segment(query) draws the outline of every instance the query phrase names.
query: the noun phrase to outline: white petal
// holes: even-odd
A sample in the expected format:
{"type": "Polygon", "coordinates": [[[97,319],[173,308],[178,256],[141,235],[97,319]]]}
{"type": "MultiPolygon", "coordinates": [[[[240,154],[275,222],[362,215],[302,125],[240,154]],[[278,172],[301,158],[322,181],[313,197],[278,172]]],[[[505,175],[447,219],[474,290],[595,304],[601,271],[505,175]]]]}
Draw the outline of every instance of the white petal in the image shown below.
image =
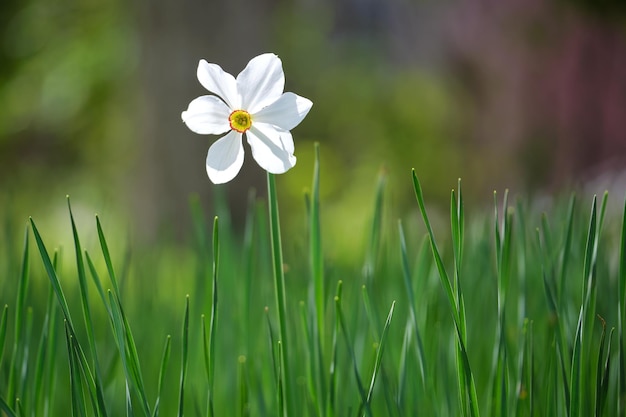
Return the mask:
{"type": "Polygon", "coordinates": [[[309,100],[288,91],[273,103],[262,109],[257,113],[253,115],[253,121],[271,124],[287,131],[292,129],[299,124],[308,113],[314,103],[309,100]]]}
{"type": "Polygon", "coordinates": [[[294,145],[292,135],[287,131],[279,130],[270,125],[262,123],[253,123],[251,129],[246,132],[247,140],[251,147],[254,159],[262,168],[271,173],[280,174],[285,172],[294,166],[296,162],[296,158],[293,154],[294,150],[294,145]]]}
{"type": "Polygon", "coordinates": [[[242,134],[235,131],[232,131],[212,144],[208,151],[206,162],[206,171],[211,181],[216,184],[220,184],[225,183],[233,179],[238,173],[243,165],[244,157],[244,151],[242,143],[242,134]]]}
{"type": "Polygon", "coordinates": [[[241,99],[237,87],[237,82],[231,74],[227,73],[217,64],[210,64],[204,60],[200,60],[197,70],[197,78],[204,88],[213,93],[221,97],[232,110],[241,108],[241,99]]]}
{"type": "Polygon", "coordinates": [[[237,77],[237,88],[241,95],[242,100],[241,104],[242,108],[252,114],[277,100],[283,92],[285,80],[281,60],[274,54],[270,53],[266,53],[253,58],[246,67],[237,77]]]}
{"type": "Polygon", "coordinates": [[[230,109],[220,99],[215,96],[202,96],[193,100],[189,105],[187,110],[182,112],[182,119],[189,128],[194,132],[200,134],[222,134],[230,129],[228,118],[230,113],[230,109]]]}

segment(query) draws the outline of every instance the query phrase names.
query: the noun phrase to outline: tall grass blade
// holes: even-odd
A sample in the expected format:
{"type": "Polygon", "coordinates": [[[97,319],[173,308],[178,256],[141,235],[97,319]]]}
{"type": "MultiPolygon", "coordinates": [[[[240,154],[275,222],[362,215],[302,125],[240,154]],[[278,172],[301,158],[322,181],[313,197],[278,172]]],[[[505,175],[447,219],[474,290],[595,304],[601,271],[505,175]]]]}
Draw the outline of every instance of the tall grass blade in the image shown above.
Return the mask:
{"type": "MultiPolygon", "coordinates": [[[[575,194],[572,194],[569,201],[567,213],[567,217],[565,232],[565,239],[563,245],[560,269],[558,303],[561,314],[564,312],[565,306],[565,286],[568,267],[570,263],[570,257],[574,224],[574,216],[576,204],[576,199],[575,194]]],[[[565,317],[561,318],[565,320],[565,317]]]]}
{"type": "MultiPolygon", "coordinates": [[[[124,312],[121,300],[121,295],[112,260],[108,246],[99,217],[96,214],[96,226],[102,253],[113,288],[113,293],[109,292],[109,304],[111,308],[112,320],[116,333],[120,356],[123,360],[123,364],[126,369],[127,380],[139,398],[141,407],[144,414],[147,417],[151,416],[150,408],[146,392],[134,337],[129,323],[124,312]]],[[[99,281],[95,275],[94,276],[94,281],[99,281]]]]}
{"type": "Polygon", "coordinates": [[[324,329],[325,303],[325,286],[323,268],[324,270],[322,251],[322,246],[320,218],[320,146],[317,142],[314,144],[315,154],[312,190],[310,205],[310,252],[311,274],[314,285],[314,292],[317,332],[321,346],[324,346],[324,339],[325,333],[324,329]]]}
{"type": "MultiPolygon", "coordinates": [[[[478,402],[476,388],[467,353],[461,327],[461,319],[452,286],[444,265],[434,237],[434,233],[426,212],[422,189],[414,169],[413,168],[412,174],[414,189],[419,208],[430,238],[431,250],[439,273],[440,281],[445,291],[454,321],[457,337],[460,360],[463,368],[459,367],[463,374],[464,383],[458,388],[463,392],[467,393],[468,399],[469,416],[479,416],[478,402]]],[[[463,413],[466,413],[466,408],[462,407],[463,413]]]]}
{"type": "Polygon", "coordinates": [[[324,402],[326,397],[318,394],[326,391],[325,382],[324,359],[322,353],[323,348],[326,344],[325,316],[326,308],[326,279],[324,273],[324,263],[323,258],[320,213],[320,146],[317,141],[314,145],[315,156],[311,198],[308,205],[309,217],[310,262],[314,293],[315,319],[311,341],[310,350],[313,356],[310,360],[312,366],[310,378],[310,382],[316,402],[317,411],[320,416],[325,407],[324,402]]]}
{"type": "Polygon", "coordinates": [[[55,269],[49,256],[40,234],[32,218],[30,218],[30,221],[37,245],[46,271],[56,295],[64,317],[71,329],[73,328],[71,317],[66,299],[59,282],[55,269]]]}
{"type": "Polygon", "coordinates": [[[382,334],[379,341],[376,356],[374,367],[368,391],[366,400],[367,404],[371,404],[372,397],[376,380],[382,363],[382,358],[389,328],[392,319],[395,306],[395,301],[393,301],[384,326],[382,334]]]}
{"type": "Polygon", "coordinates": [[[29,237],[28,228],[26,228],[23,247],[21,267],[18,284],[14,326],[13,347],[9,367],[8,389],[7,394],[9,401],[14,401],[15,396],[23,395],[26,393],[19,393],[18,390],[19,383],[16,379],[18,370],[18,364],[22,361],[25,347],[23,338],[24,336],[24,326],[25,302],[29,281],[29,237]]]}
{"type": "MultiPolygon", "coordinates": [[[[218,314],[218,284],[219,254],[220,245],[219,244],[219,236],[218,217],[215,216],[213,226],[213,238],[212,242],[213,248],[212,290],[212,294],[211,315],[209,327],[208,350],[207,374],[208,384],[208,413],[209,417],[214,417],[214,389],[215,357],[215,344],[218,314]]],[[[207,348],[205,344],[205,359],[207,355],[207,348]]]]}
{"type": "Polygon", "coordinates": [[[159,417],[161,398],[163,393],[163,389],[166,371],[169,360],[171,349],[171,336],[167,335],[161,358],[160,365],[157,388],[157,395],[154,406],[153,411],[152,417],[159,417]]]}
{"type": "Polygon", "coordinates": [[[572,355],[571,376],[570,378],[571,382],[570,401],[568,411],[569,417],[577,417],[582,415],[581,386],[582,352],[582,339],[584,309],[581,307],[575,338],[572,355]]]}
{"type": "Polygon", "coordinates": [[[182,331],[181,369],[179,387],[179,394],[178,417],[184,417],[184,397],[185,385],[187,376],[188,356],[189,344],[188,346],[189,338],[189,295],[186,298],[184,318],[182,331]]]}
{"type": "MultiPolygon", "coordinates": [[[[547,263],[546,256],[540,256],[542,268],[542,274],[545,294],[550,314],[555,318],[556,331],[554,336],[556,345],[556,350],[558,351],[559,369],[563,386],[563,391],[565,399],[565,404],[568,416],[570,414],[571,394],[568,373],[571,373],[571,364],[569,364],[563,334],[563,325],[560,320],[560,314],[558,308],[556,292],[555,286],[550,274],[551,272],[547,263]]],[[[541,237],[541,232],[536,228],[536,239],[538,251],[540,255],[546,252],[543,247],[541,237]]],[[[555,379],[557,373],[555,371],[555,379]]]]}
{"type": "MultiPolygon", "coordinates": [[[[87,335],[87,340],[89,344],[89,348],[92,359],[92,366],[95,376],[95,388],[100,410],[106,410],[100,367],[96,345],[96,339],[94,335],[94,329],[89,301],[87,280],[83,256],[83,252],[81,247],[77,229],[71,207],[69,195],[67,198],[67,202],[70,218],[75,249],[76,264],[79,281],[79,285],[83,315],[83,319],[87,335]]],[[[106,416],[106,411],[103,412],[106,416]]]]}
{"type": "Polygon", "coordinates": [[[611,357],[611,343],[614,329],[610,330],[609,340],[606,357],[603,361],[605,347],[606,323],[602,317],[598,316],[602,324],[602,330],[599,349],[598,352],[596,372],[596,399],[595,416],[600,417],[604,408],[608,394],[609,388],[608,384],[609,380],[611,357]]]}

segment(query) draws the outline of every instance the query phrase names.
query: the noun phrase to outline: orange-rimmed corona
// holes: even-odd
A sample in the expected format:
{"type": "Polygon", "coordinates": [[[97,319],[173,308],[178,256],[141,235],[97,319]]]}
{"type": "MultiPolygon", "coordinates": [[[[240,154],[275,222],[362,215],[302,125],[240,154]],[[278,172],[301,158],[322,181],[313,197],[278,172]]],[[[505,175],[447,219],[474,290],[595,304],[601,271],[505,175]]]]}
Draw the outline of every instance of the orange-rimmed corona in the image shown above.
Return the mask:
{"type": "Polygon", "coordinates": [[[247,111],[243,110],[234,110],[229,116],[229,122],[231,129],[232,129],[240,133],[244,133],[251,127],[252,123],[252,119],[250,115],[247,111]]]}

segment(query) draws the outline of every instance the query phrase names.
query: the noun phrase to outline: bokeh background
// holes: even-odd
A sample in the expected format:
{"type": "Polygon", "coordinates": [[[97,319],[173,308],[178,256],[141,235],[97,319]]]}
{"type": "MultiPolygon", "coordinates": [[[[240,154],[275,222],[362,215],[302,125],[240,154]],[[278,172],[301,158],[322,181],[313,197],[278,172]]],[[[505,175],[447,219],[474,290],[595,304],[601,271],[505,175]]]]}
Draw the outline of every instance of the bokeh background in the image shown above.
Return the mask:
{"type": "Polygon", "coordinates": [[[4,211],[42,217],[58,211],[66,218],[65,194],[86,212],[120,216],[139,240],[155,240],[164,234],[177,237],[189,230],[189,196],[195,193],[208,208],[217,195],[225,198],[235,225],[243,219],[249,188],[263,196],[266,176],[247,153],[242,174],[226,186],[211,185],[203,168],[207,149],[216,137],[195,135],[182,124],[180,114],[193,98],[206,93],[194,77],[198,60],[203,58],[236,75],[254,55],[270,51],[282,57],[288,89],[311,99],[315,105],[306,120],[293,131],[298,165],[278,180],[283,218],[304,211],[303,192],[311,183],[314,142],[321,142],[323,219],[339,240],[352,238],[368,216],[379,172],[387,173],[390,200],[398,216],[415,208],[409,170],[415,167],[431,202],[446,202],[459,176],[463,178],[467,201],[490,203],[492,190],[506,187],[527,194],[544,193],[603,178],[617,178],[626,165],[626,4],[621,0],[193,0],[64,0],[3,0],[0,4],[0,200],[4,211]]]}

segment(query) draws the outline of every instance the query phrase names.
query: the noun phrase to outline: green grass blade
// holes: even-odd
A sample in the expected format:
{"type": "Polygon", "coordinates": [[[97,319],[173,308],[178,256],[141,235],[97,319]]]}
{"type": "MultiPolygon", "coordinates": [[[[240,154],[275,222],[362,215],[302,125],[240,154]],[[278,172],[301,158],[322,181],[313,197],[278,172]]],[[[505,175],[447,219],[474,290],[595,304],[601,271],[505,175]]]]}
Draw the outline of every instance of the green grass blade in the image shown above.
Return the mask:
{"type": "Polygon", "coordinates": [[[365,309],[367,318],[368,318],[370,331],[374,340],[379,340],[378,328],[379,326],[376,315],[372,307],[369,295],[368,294],[367,287],[364,285],[362,285],[361,290],[365,309]]]}
{"type": "Polygon", "coordinates": [[[106,239],[104,235],[103,229],[98,215],[96,215],[96,221],[97,231],[101,248],[107,269],[116,298],[121,299],[121,296],[116,275],[113,266],[111,259],[110,253],[106,239]]]}
{"type": "Polygon", "coordinates": [[[8,305],[5,304],[2,312],[2,316],[0,318],[0,367],[2,364],[2,362],[7,331],[8,325],[8,305]]]}
{"type": "Polygon", "coordinates": [[[380,245],[381,241],[383,207],[387,176],[384,170],[379,175],[376,189],[374,211],[370,232],[369,241],[363,272],[366,285],[370,283],[374,273],[380,245]]]}
{"type": "Polygon", "coordinates": [[[27,228],[25,233],[20,274],[19,276],[14,327],[13,348],[9,366],[8,391],[7,396],[11,402],[18,395],[23,395],[26,393],[19,393],[18,388],[19,384],[17,380],[18,364],[22,360],[25,347],[23,343],[24,331],[23,317],[25,313],[25,302],[29,281],[29,234],[27,228]]]}
{"type": "Polygon", "coordinates": [[[313,356],[310,362],[315,364],[314,372],[310,375],[312,386],[315,390],[316,407],[320,416],[325,407],[324,401],[326,397],[318,394],[326,391],[325,380],[324,360],[322,352],[323,348],[326,344],[325,316],[326,310],[326,278],[324,272],[324,262],[323,257],[320,212],[320,146],[317,141],[314,146],[315,155],[311,197],[307,206],[309,219],[310,263],[314,294],[315,318],[315,325],[313,331],[311,351],[313,356]]]}
{"type": "Polygon", "coordinates": [[[576,203],[576,199],[575,194],[572,194],[569,201],[566,219],[565,238],[563,245],[560,267],[559,286],[559,298],[558,303],[559,307],[559,311],[563,312],[565,308],[565,286],[568,267],[570,263],[570,257],[574,226],[574,218],[576,203]]]}
{"type": "MultiPolygon", "coordinates": [[[[561,380],[563,384],[563,391],[565,398],[565,403],[568,416],[570,412],[571,397],[570,382],[568,375],[572,369],[568,363],[567,350],[565,344],[565,339],[563,335],[563,325],[560,320],[560,314],[558,309],[556,292],[553,281],[549,278],[549,274],[546,258],[545,256],[541,256],[542,271],[543,283],[549,310],[551,315],[555,316],[555,323],[557,327],[555,336],[556,346],[558,354],[560,368],[561,380]]],[[[536,231],[536,239],[539,254],[545,254],[541,241],[541,235],[538,228],[536,231]]]]}
{"type": "Polygon", "coordinates": [[[268,172],[267,176],[269,215],[269,219],[271,238],[271,244],[276,303],[279,321],[279,333],[282,344],[282,354],[281,371],[285,374],[281,380],[283,384],[282,391],[285,401],[285,413],[281,415],[285,417],[292,415],[291,410],[292,399],[290,395],[290,388],[291,375],[289,365],[289,357],[288,350],[289,346],[288,337],[284,271],[283,270],[283,261],[278,204],[274,174],[268,172]]]}
{"type": "Polygon", "coordinates": [[[284,415],[289,412],[286,410],[285,399],[284,387],[285,389],[284,374],[282,369],[282,365],[284,362],[283,353],[283,346],[280,340],[277,343],[278,365],[278,369],[277,373],[278,379],[276,384],[277,388],[277,396],[278,412],[278,416],[284,415]]]}
{"type": "Polygon", "coordinates": [[[371,404],[372,397],[376,380],[381,366],[384,349],[390,324],[392,319],[395,306],[395,301],[393,301],[384,326],[382,334],[379,341],[376,356],[374,367],[369,387],[366,400],[368,404],[371,404]]]}
{"type": "Polygon", "coordinates": [[[100,296],[103,305],[106,309],[109,317],[112,318],[113,313],[112,312],[103,288],[101,282],[99,275],[88,252],[85,250],[85,256],[92,280],[93,281],[100,296]]]}
{"type": "Polygon", "coordinates": [[[582,343],[582,337],[584,309],[581,306],[577,327],[572,356],[571,375],[570,379],[571,383],[570,397],[570,401],[568,413],[569,417],[576,417],[580,416],[582,412],[581,391],[581,377],[582,361],[581,357],[582,343]]]}
{"type": "Polygon", "coordinates": [[[0,395],[0,410],[1,410],[5,413],[7,417],[18,417],[16,413],[2,397],[0,395]]]}
{"type": "Polygon", "coordinates": [[[415,334],[415,337],[417,345],[418,357],[417,356],[420,372],[420,376],[422,384],[425,388],[427,379],[426,375],[425,358],[424,348],[421,335],[418,327],[415,296],[413,290],[406,243],[402,222],[398,220],[398,226],[400,243],[402,271],[406,291],[409,303],[410,317],[415,334]]]}
{"type": "Polygon", "coordinates": [[[34,385],[35,389],[34,395],[33,410],[34,414],[38,415],[42,415],[41,406],[44,384],[44,375],[46,368],[47,349],[49,344],[48,340],[50,336],[50,329],[49,324],[52,318],[54,301],[54,294],[51,286],[49,287],[46,308],[42,330],[37,351],[36,360],[34,385]]]}
{"type": "Polygon", "coordinates": [[[304,336],[306,349],[306,360],[307,366],[306,371],[306,378],[308,393],[316,409],[316,413],[319,417],[324,409],[319,396],[317,382],[316,378],[317,372],[316,352],[315,343],[309,329],[309,322],[307,314],[306,304],[302,300],[300,303],[300,319],[302,331],[304,332],[304,336]]]}
{"type": "Polygon", "coordinates": [[[249,399],[247,377],[246,360],[246,356],[240,355],[238,359],[237,381],[238,391],[238,417],[249,417],[250,413],[249,406],[249,399]]]}
{"type": "MultiPolygon", "coordinates": [[[[114,269],[108,246],[99,217],[96,215],[96,223],[99,240],[103,256],[113,288],[113,294],[109,293],[109,303],[118,340],[119,353],[123,360],[123,364],[126,369],[126,376],[129,378],[130,386],[135,392],[139,398],[141,407],[144,414],[147,417],[151,416],[150,408],[146,393],[136,346],[130,325],[127,319],[122,305],[118,282],[114,269]]],[[[98,281],[97,276],[92,274],[94,281],[98,281]]]]}
{"type": "Polygon", "coordinates": [[[460,320],[454,292],[448,275],[445,269],[442,258],[439,251],[434,237],[434,233],[426,212],[422,189],[416,174],[413,169],[412,174],[415,193],[420,211],[429,235],[431,248],[440,278],[441,283],[445,291],[454,321],[458,329],[460,320]]]}
{"type": "Polygon", "coordinates": [[[208,417],[214,417],[214,389],[215,357],[215,345],[218,314],[218,281],[219,259],[219,236],[218,217],[215,216],[213,226],[213,257],[212,280],[212,295],[211,314],[209,327],[208,348],[205,342],[205,357],[207,370],[208,394],[208,417]]]}
{"type": "MultiPolygon", "coordinates": [[[[338,336],[341,330],[340,329],[341,325],[339,316],[336,312],[335,317],[335,324],[333,328],[330,365],[329,372],[328,396],[326,417],[332,417],[336,416],[337,410],[337,405],[336,403],[338,394],[337,389],[337,381],[338,377],[337,373],[338,367],[337,359],[338,355],[338,336]]],[[[340,300],[342,296],[342,282],[340,279],[337,284],[335,300],[340,300]]]]}
{"type": "Polygon", "coordinates": [[[166,371],[170,356],[171,348],[171,336],[167,335],[161,358],[159,374],[157,388],[157,396],[156,398],[152,416],[154,417],[158,417],[160,409],[160,404],[163,393],[163,389],[166,371]]]}
{"type": "Polygon", "coordinates": [[[103,387],[96,345],[96,339],[94,335],[92,315],[89,301],[88,290],[88,286],[82,249],[80,243],[79,237],[71,207],[69,196],[67,196],[67,203],[70,216],[75,252],[77,270],[79,281],[79,285],[83,315],[83,319],[85,326],[89,348],[92,359],[92,366],[95,376],[95,388],[97,392],[98,401],[100,410],[106,415],[106,411],[103,391],[103,387]]]}
{"type": "Polygon", "coordinates": [[[310,252],[311,274],[314,286],[314,293],[316,317],[317,332],[320,339],[320,344],[324,347],[324,339],[325,333],[324,329],[325,303],[324,268],[322,252],[322,245],[320,219],[320,144],[316,142],[314,146],[315,150],[314,171],[313,175],[312,192],[310,204],[310,252]]]}
{"type": "Polygon", "coordinates": [[[278,357],[276,349],[276,343],[274,335],[274,332],[269,315],[269,308],[266,306],[264,310],[268,332],[268,339],[270,351],[271,361],[272,359],[273,380],[278,381],[279,379],[278,373],[279,371],[279,366],[277,362],[278,357]]]}
{"type": "Polygon", "coordinates": [[[614,329],[611,329],[609,340],[609,345],[607,350],[606,359],[603,360],[605,347],[606,323],[602,317],[598,316],[602,325],[602,330],[596,365],[596,393],[595,416],[600,417],[604,408],[608,394],[609,387],[608,387],[610,368],[611,341],[614,329]]]}
{"type": "Polygon", "coordinates": [[[534,369],[533,332],[533,322],[527,319],[524,321],[523,334],[523,342],[521,355],[521,362],[519,368],[518,386],[515,404],[515,415],[520,416],[533,416],[533,399],[534,393],[533,389],[534,369]]]}
{"type": "Polygon", "coordinates": [[[184,417],[184,395],[187,372],[188,361],[189,341],[189,295],[186,298],[184,318],[182,330],[182,343],[181,366],[179,389],[179,394],[178,417],[184,417]]]}
{"type": "Polygon", "coordinates": [[[70,374],[70,382],[73,412],[73,416],[79,416],[83,417],[87,416],[86,405],[84,394],[84,389],[82,384],[81,375],[75,352],[73,345],[75,340],[72,329],[69,327],[69,323],[65,321],[66,339],[69,360],[70,374]]]}
{"type": "MultiPolygon", "coordinates": [[[[372,417],[372,411],[369,403],[367,400],[367,395],[358,370],[357,359],[345,321],[341,306],[341,297],[335,297],[335,301],[337,316],[338,314],[342,334],[352,362],[352,366],[361,402],[359,409],[364,408],[365,413],[368,417],[372,417]]],[[[360,410],[358,414],[360,415],[360,410]]]]}
{"type": "Polygon", "coordinates": [[[64,318],[69,324],[70,328],[73,328],[71,317],[66,298],[63,292],[54,267],[38,230],[32,218],[30,218],[32,228],[38,248],[39,249],[44,266],[51,283],[60,306],[63,313],[64,318]]]}
{"type": "MultiPolygon", "coordinates": [[[[445,291],[454,321],[457,337],[460,360],[459,370],[463,372],[462,376],[463,382],[459,388],[467,393],[469,403],[468,404],[470,415],[475,416],[479,416],[479,412],[476,388],[465,346],[465,341],[461,329],[461,319],[452,286],[448,275],[445,269],[442,258],[436,244],[434,233],[426,212],[422,189],[414,169],[412,174],[414,189],[419,208],[430,238],[431,250],[439,273],[440,281],[445,291]]],[[[464,413],[466,407],[462,407],[464,413]]]]}

